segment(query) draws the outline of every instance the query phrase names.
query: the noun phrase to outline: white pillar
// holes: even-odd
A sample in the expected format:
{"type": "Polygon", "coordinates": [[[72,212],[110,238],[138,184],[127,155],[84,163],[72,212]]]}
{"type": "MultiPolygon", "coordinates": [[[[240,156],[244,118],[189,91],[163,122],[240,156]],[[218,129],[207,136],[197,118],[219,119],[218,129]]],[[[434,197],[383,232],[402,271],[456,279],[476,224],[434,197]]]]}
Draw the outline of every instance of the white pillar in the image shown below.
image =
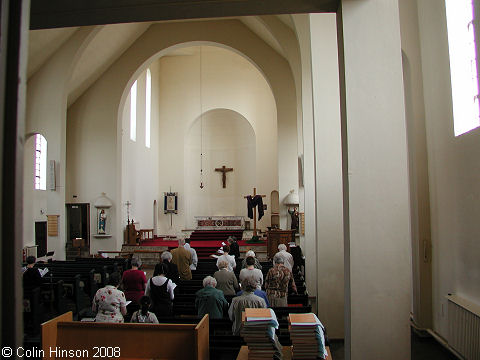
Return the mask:
{"type": "Polygon", "coordinates": [[[342,5],[342,21],[345,76],[342,107],[344,166],[345,245],[346,317],[346,359],[410,359],[410,341],[409,318],[411,299],[411,257],[407,149],[398,0],[343,0],[342,5]]]}
{"type": "Polygon", "coordinates": [[[344,338],[344,272],[342,186],[342,164],[341,129],[339,77],[336,18],[335,14],[310,14],[313,98],[316,178],[315,177],[316,197],[315,205],[316,209],[317,257],[317,300],[319,317],[327,328],[330,338],[344,338]]]}

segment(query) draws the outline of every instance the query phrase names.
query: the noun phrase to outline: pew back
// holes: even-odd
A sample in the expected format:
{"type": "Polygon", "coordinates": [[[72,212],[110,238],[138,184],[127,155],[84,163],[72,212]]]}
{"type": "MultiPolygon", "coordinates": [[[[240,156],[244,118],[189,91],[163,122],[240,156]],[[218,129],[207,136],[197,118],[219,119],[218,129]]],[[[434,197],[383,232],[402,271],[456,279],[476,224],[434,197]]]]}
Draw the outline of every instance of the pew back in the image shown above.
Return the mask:
{"type": "MultiPolygon", "coordinates": [[[[122,323],[96,323],[67,321],[54,319],[44,324],[46,328],[42,338],[42,346],[46,355],[50,355],[45,349],[55,348],[67,350],[87,350],[89,358],[93,358],[98,348],[119,349],[120,353],[119,359],[133,358],[138,359],[151,358],[172,359],[188,359],[209,360],[209,322],[207,314],[196,324],[144,324],[122,323]]],[[[71,314],[65,318],[71,318],[71,314]]],[[[45,355],[45,359],[51,358],[45,355]]]]}

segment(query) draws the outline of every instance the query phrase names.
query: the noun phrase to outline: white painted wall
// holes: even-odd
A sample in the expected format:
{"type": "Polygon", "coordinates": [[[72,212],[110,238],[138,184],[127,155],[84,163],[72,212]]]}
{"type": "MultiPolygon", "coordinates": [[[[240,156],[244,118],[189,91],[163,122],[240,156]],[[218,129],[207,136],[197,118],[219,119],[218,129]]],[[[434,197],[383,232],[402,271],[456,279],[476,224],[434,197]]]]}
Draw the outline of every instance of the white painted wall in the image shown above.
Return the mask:
{"type": "Polygon", "coordinates": [[[330,336],[340,338],[344,338],[344,268],[343,215],[342,162],[340,104],[339,97],[340,92],[339,88],[336,14],[310,14],[312,74],[313,87],[315,150],[316,177],[317,243],[317,251],[318,313],[327,326],[330,336]]]}
{"type": "MultiPolygon", "coordinates": [[[[254,127],[258,142],[263,140],[257,133],[267,130],[278,134],[279,149],[271,148],[264,152],[258,152],[257,164],[268,162],[272,153],[278,158],[278,188],[281,194],[297,186],[297,150],[295,89],[288,63],[238,21],[220,21],[156,24],[151,26],[96,82],[69,110],[69,140],[72,144],[72,155],[68,177],[73,180],[68,194],[78,194],[90,202],[104,190],[113,202],[112,215],[115,219],[111,238],[92,241],[92,253],[99,249],[119,249],[123,241],[123,215],[119,211],[122,201],[122,179],[121,143],[123,114],[128,92],[132,83],[153,60],[165,54],[168,48],[175,45],[200,41],[211,41],[235,49],[253,62],[265,77],[273,95],[278,129],[272,128],[268,122],[259,122],[254,127]],[[92,174],[96,177],[84,178],[86,174],[92,174]],[[87,135],[94,131],[98,132],[92,137],[87,135]],[[110,164],[107,169],[103,164],[110,164]]],[[[250,104],[239,112],[249,121],[263,114],[269,120],[268,111],[256,112],[256,108],[263,109],[264,97],[254,98],[251,89],[243,89],[245,97],[236,99],[235,104],[250,104]]],[[[188,76],[188,66],[184,75],[178,73],[179,81],[164,94],[160,83],[160,99],[169,100],[165,95],[172,95],[181,88],[178,99],[188,99],[187,103],[195,99],[197,87],[188,88],[182,83],[199,79],[188,76]]],[[[234,105],[224,106],[233,93],[216,91],[209,94],[218,84],[206,89],[205,96],[211,103],[205,103],[205,111],[217,108],[229,108],[236,111],[234,105]]],[[[209,79],[229,84],[229,78],[236,77],[220,64],[213,64],[206,72],[217,71],[213,66],[217,65],[218,70],[223,72],[223,78],[208,75],[209,79]]],[[[174,128],[164,128],[159,126],[159,135],[168,134],[168,139],[182,139],[186,129],[174,128]]],[[[164,191],[174,182],[168,174],[177,172],[167,165],[159,176],[166,184],[159,183],[160,192],[164,191]]],[[[185,119],[192,121],[199,116],[199,106],[186,106],[184,101],[176,111],[186,111],[185,119]]],[[[270,182],[264,188],[257,186],[258,192],[268,194],[275,184],[270,182]]],[[[262,169],[256,173],[258,179],[269,179],[268,170],[262,169]]],[[[175,147],[171,146],[165,151],[160,150],[161,157],[170,155],[175,147]]],[[[183,144],[174,155],[183,159],[183,144]]],[[[182,193],[183,189],[171,189],[182,193]]],[[[240,81],[239,85],[249,84],[240,81]]],[[[159,124],[164,124],[161,117],[159,124]]],[[[160,163],[164,163],[160,156],[160,163]]]]}
{"type": "MultiPolygon", "coordinates": [[[[146,69],[137,80],[137,98],[136,141],[130,140],[130,94],[127,99],[123,113],[122,130],[122,176],[121,180],[122,192],[122,203],[121,208],[123,224],[127,224],[127,212],[126,201],[130,201],[130,220],[134,219],[137,229],[153,229],[153,203],[155,199],[159,200],[158,184],[160,176],[159,148],[158,102],[152,100],[150,148],[146,148],[145,119],[146,109],[145,105],[146,93],[146,69]]],[[[153,62],[150,67],[152,82],[152,99],[158,98],[159,87],[159,71],[158,62],[153,62]]]]}
{"type": "MultiPolygon", "coordinates": [[[[220,109],[210,111],[203,116],[202,120],[198,119],[191,128],[186,137],[185,144],[185,175],[184,179],[186,204],[185,205],[185,220],[187,229],[193,229],[197,226],[193,216],[225,215],[244,216],[247,220],[246,201],[243,196],[250,193],[256,184],[256,155],[255,146],[256,136],[249,122],[239,114],[230,110],[220,109]],[[203,122],[203,189],[200,188],[200,153],[201,133],[200,129],[203,122]],[[215,172],[215,168],[220,168],[224,165],[234,170],[226,174],[226,188],[222,184],[222,173],[215,172]]],[[[276,179],[275,173],[272,171],[271,181],[276,179]]],[[[271,163],[265,165],[272,168],[271,163]]],[[[270,219],[267,214],[266,219],[270,219]]]]}
{"type": "MultiPolygon", "coordinates": [[[[56,164],[56,191],[47,191],[47,199],[46,214],[51,215],[59,215],[59,221],[58,236],[48,238],[48,251],[55,251],[56,259],[64,259],[65,255],[65,190],[66,184],[65,180],[66,174],[66,111],[67,95],[66,91],[73,68],[79,55],[96,31],[96,28],[85,27],[75,32],[38,71],[28,79],[27,90],[27,102],[25,134],[40,133],[46,138],[48,145],[47,163],[53,159],[56,164]]],[[[29,227],[33,226],[33,219],[25,219],[24,230],[27,235],[33,231],[29,227]]],[[[88,172],[83,172],[81,177],[87,176],[88,172]]],[[[84,180],[79,177],[79,182],[84,180]]]]}
{"type": "Polygon", "coordinates": [[[402,54],[405,95],[405,107],[407,123],[409,154],[409,164],[412,229],[412,253],[413,287],[412,309],[413,319],[416,325],[425,328],[432,328],[432,276],[430,204],[427,145],[425,119],[425,109],[422,67],[417,4],[417,0],[408,0],[399,2],[402,42],[402,54]]]}
{"type": "MultiPolygon", "coordinates": [[[[173,191],[179,192],[179,213],[173,216],[174,227],[170,230],[170,215],[159,214],[159,233],[177,233],[185,228],[194,229],[194,216],[219,214],[225,211],[230,215],[246,216],[246,201],[242,196],[251,194],[255,185],[258,193],[268,195],[265,199],[269,205],[270,192],[278,187],[276,106],[270,88],[260,72],[245,59],[229,50],[202,46],[202,104],[200,104],[200,61],[198,48],[194,48],[194,56],[165,56],[160,59],[161,72],[159,105],[160,131],[160,167],[165,170],[159,180],[159,192],[168,191],[171,185],[173,191]],[[204,113],[204,176],[205,188],[201,191],[196,190],[200,185],[199,170],[200,153],[193,153],[185,147],[200,139],[198,116],[201,107],[204,113]],[[235,180],[234,187],[221,188],[220,175],[213,170],[223,165],[234,168],[234,172],[227,174],[227,185],[235,180]],[[251,158],[249,177],[244,177],[244,172],[248,170],[247,164],[240,154],[244,146],[247,146],[246,159],[251,158]],[[245,142],[240,142],[240,136],[245,135],[251,138],[245,142]],[[205,194],[209,197],[211,202],[205,203],[205,194]],[[233,121],[228,126],[222,119],[233,121]],[[252,147],[257,150],[252,159],[252,147]],[[237,126],[236,132],[232,133],[232,126],[237,126]]],[[[270,225],[269,211],[258,223],[258,227],[265,228],[270,225]]]]}
{"type": "Polygon", "coordinates": [[[47,221],[46,215],[47,203],[47,194],[48,190],[34,190],[34,179],[35,175],[34,171],[35,155],[35,136],[31,135],[26,140],[24,146],[24,161],[23,208],[23,222],[24,226],[23,235],[23,247],[35,245],[35,221],[47,221]]]}
{"type": "Polygon", "coordinates": [[[425,116],[428,152],[428,167],[430,182],[430,192],[432,240],[433,290],[433,329],[442,336],[448,339],[446,294],[454,293],[480,305],[480,243],[477,238],[480,231],[480,182],[480,168],[478,159],[480,154],[480,128],[458,137],[454,137],[448,50],[444,1],[427,0],[418,2],[418,18],[419,22],[424,95],[425,101],[425,116]]]}
{"type": "Polygon", "coordinates": [[[402,360],[410,358],[410,327],[409,320],[411,305],[411,244],[408,167],[406,129],[398,0],[373,0],[366,2],[344,0],[342,6],[345,70],[345,111],[342,115],[346,131],[342,140],[342,148],[348,152],[348,169],[344,169],[344,176],[348,176],[348,193],[343,193],[349,209],[345,220],[346,304],[346,359],[395,359],[402,360]]]}

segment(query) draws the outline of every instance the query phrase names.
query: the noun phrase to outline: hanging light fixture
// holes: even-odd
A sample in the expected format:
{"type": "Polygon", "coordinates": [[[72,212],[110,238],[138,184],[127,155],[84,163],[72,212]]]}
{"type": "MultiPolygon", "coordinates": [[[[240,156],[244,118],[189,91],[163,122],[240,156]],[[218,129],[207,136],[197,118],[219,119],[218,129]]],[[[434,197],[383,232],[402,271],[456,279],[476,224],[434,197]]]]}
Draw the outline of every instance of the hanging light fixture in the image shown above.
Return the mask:
{"type": "Polygon", "coordinates": [[[199,90],[200,98],[200,189],[204,189],[203,178],[203,108],[202,87],[202,48],[200,45],[200,50],[199,71],[199,84],[200,92],[199,90]]]}

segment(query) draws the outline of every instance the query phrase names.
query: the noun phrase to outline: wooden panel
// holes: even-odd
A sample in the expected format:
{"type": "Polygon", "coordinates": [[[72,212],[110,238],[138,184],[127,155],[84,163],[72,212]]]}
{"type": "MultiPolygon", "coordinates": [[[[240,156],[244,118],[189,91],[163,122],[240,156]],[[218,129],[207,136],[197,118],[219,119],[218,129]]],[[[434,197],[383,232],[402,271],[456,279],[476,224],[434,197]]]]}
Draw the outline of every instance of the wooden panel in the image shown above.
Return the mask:
{"type": "Polygon", "coordinates": [[[337,12],[340,0],[265,0],[261,1],[255,0],[192,0],[188,1],[172,0],[85,0],[81,1],[75,0],[31,0],[30,29],[79,26],[119,23],[201,18],[258,15],[323,12],[337,12]]]}
{"type": "Polygon", "coordinates": [[[195,328],[195,338],[197,354],[197,359],[202,360],[210,360],[209,351],[209,316],[207,313],[198,324],[195,328]]]}
{"type": "Polygon", "coordinates": [[[58,317],[42,325],[42,346],[47,356],[51,354],[50,349],[60,349],[66,351],[57,353],[56,359],[65,359],[72,358],[71,351],[75,351],[75,358],[87,359],[103,356],[95,347],[106,349],[116,350],[115,358],[130,359],[150,359],[154,358],[183,360],[192,359],[209,360],[209,331],[208,314],[197,324],[141,324],[119,323],[97,323],[71,322],[72,316],[70,312],[68,317],[58,317]]]}
{"type": "Polygon", "coordinates": [[[267,257],[272,258],[278,250],[278,244],[286,244],[289,250],[288,243],[295,241],[295,230],[272,230],[267,232],[267,257]]]}
{"type": "Polygon", "coordinates": [[[305,234],[305,213],[299,213],[299,220],[300,234],[303,235],[305,234]]]}
{"type": "Polygon", "coordinates": [[[57,325],[59,322],[72,321],[73,319],[73,315],[71,311],[70,311],[51,320],[46,322],[41,325],[42,337],[42,348],[44,352],[43,360],[54,359],[54,357],[50,357],[50,349],[57,347],[57,325]]]}
{"type": "Polygon", "coordinates": [[[58,219],[59,215],[47,215],[47,228],[48,236],[58,236],[58,219]]]}

